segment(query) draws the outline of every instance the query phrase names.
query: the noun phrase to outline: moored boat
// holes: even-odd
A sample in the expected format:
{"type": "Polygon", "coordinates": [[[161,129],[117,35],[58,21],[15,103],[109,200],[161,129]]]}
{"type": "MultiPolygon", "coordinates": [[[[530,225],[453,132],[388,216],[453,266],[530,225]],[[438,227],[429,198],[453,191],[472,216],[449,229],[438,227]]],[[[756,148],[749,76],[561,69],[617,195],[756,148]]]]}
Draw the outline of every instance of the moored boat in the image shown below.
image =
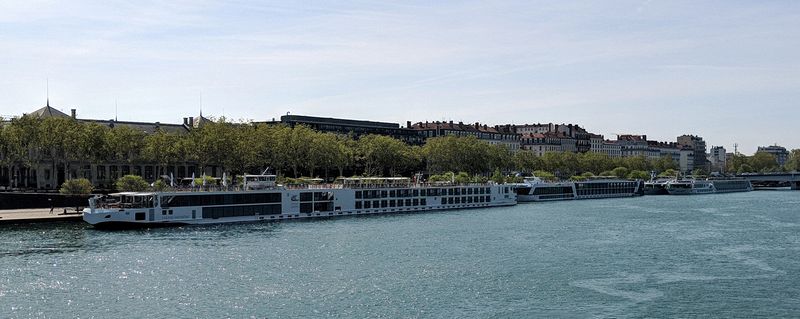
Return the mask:
{"type": "Polygon", "coordinates": [[[652,180],[644,182],[644,195],[666,195],[670,193],[666,189],[666,184],[670,181],[665,179],[658,180],[652,180]]]}
{"type": "Polygon", "coordinates": [[[335,185],[313,185],[300,188],[288,188],[275,185],[275,175],[246,175],[242,190],[230,191],[127,192],[100,196],[90,199],[89,207],[84,210],[83,219],[98,228],[128,228],[258,221],[268,221],[354,215],[429,211],[516,205],[516,196],[511,186],[494,184],[442,185],[412,184],[408,178],[348,178],[335,185]]]}
{"type": "Polygon", "coordinates": [[[518,202],[552,201],[553,200],[588,199],[603,198],[626,197],[636,196],[644,194],[644,182],[640,180],[606,179],[595,179],[584,181],[550,182],[544,181],[537,177],[526,177],[523,183],[517,184],[515,187],[518,202]]]}
{"type": "Polygon", "coordinates": [[[715,179],[689,179],[675,180],[667,182],[665,188],[670,195],[690,195],[735,192],[744,192],[753,190],[752,184],[748,180],[742,179],[732,179],[719,178],[715,179]]]}

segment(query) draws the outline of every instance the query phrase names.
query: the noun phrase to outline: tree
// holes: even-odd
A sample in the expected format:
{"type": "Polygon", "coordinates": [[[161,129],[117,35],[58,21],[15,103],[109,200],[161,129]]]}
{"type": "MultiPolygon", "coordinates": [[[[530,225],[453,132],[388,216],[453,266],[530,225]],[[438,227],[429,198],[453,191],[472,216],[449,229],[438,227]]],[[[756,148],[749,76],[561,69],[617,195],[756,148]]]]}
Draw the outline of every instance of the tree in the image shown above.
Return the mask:
{"type": "Polygon", "coordinates": [[[364,169],[364,174],[368,176],[383,175],[388,171],[389,175],[393,176],[398,173],[398,169],[404,166],[404,163],[408,163],[412,161],[411,153],[407,149],[409,146],[398,140],[390,137],[370,134],[360,138],[357,143],[357,150],[358,158],[363,165],[364,169]]]}
{"type": "Polygon", "coordinates": [[[658,173],[658,177],[673,177],[671,178],[677,177],[678,173],[679,173],[677,170],[673,169],[667,169],[665,170],[659,174],[658,173]]]}
{"type": "Polygon", "coordinates": [[[755,170],[748,164],[744,164],[740,165],[737,171],[737,174],[750,173],[755,172],[755,170]]]}
{"type": "Polygon", "coordinates": [[[492,176],[492,181],[493,181],[498,184],[501,184],[505,183],[505,178],[502,174],[499,168],[496,168],[492,176]]]}
{"type": "Polygon", "coordinates": [[[165,167],[179,161],[180,154],[181,152],[180,137],[176,135],[167,133],[160,129],[155,132],[145,137],[144,148],[142,152],[146,160],[157,164],[155,175],[159,176],[166,173],[164,170],[165,167]]]}
{"type": "Polygon", "coordinates": [[[145,191],[149,188],[149,184],[140,176],[136,175],[125,175],[117,180],[115,184],[117,190],[121,192],[138,192],[145,191]]]}
{"type": "Polygon", "coordinates": [[[679,169],[672,157],[668,155],[665,155],[655,160],[651,161],[651,165],[654,170],[658,172],[663,172],[668,170],[672,170],[679,169]]]}
{"type": "Polygon", "coordinates": [[[739,172],[744,164],[749,167],[744,171],[749,171],[751,170],[748,157],[742,154],[736,153],[731,158],[726,164],[726,171],[735,172],[739,172]]]}
{"type": "Polygon", "coordinates": [[[788,158],[784,166],[784,167],[787,171],[796,172],[800,171],[800,149],[793,149],[790,153],[788,158]]]}
{"type": "Polygon", "coordinates": [[[625,177],[628,179],[632,179],[645,180],[650,178],[650,174],[648,172],[640,170],[633,170],[625,177]]]}
{"type": "Polygon", "coordinates": [[[748,162],[752,168],[756,171],[761,172],[765,172],[770,171],[778,167],[777,159],[774,155],[764,152],[756,152],[753,156],[749,158],[748,162]]]}
{"type": "Polygon", "coordinates": [[[88,179],[82,178],[75,179],[71,179],[64,182],[61,186],[59,193],[67,195],[84,195],[89,194],[94,190],[92,183],[88,179]]]}
{"type": "Polygon", "coordinates": [[[638,155],[640,156],[636,156],[628,157],[624,158],[624,167],[628,168],[629,170],[650,171],[651,169],[650,163],[645,156],[638,155]]]}
{"type": "Polygon", "coordinates": [[[626,167],[616,167],[610,172],[615,176],[620,178],[624,178],[628,175],[629,171],[626,167]]]}
{"type": "Polygon", "coordinates": [[[499,169],[503,172],[507,172],[513,169],[514,165],[514,156],[508,148],[507,146],[500,144],[496,145],[488,145],[487,153],[489,161],[489,169],[499,169]]]}
{"type": "Polygon", "coordinates": [[[696,177],[695,178],[707,176],[708,175],[706,171],[704,169],[700,168],[697,168],[692,171],[692,176],[696,177]]]}
{"type": "Polygon", "coordinates": [[[579,154],[578,159],[580,171],[587,172],[601,172],[613,169],[614,167],[611,158],[607,155],[602,153],[598,153],[586,152],[588,153],[579,154]]]}
{"type": "Polygon", "coordinates": [[[552,181],[557,180],[557,178],[553,173],[546,171],[542,170],[538,170],[533,172],[534,176],[538,177],[543,180],[548,181],[552,181]]]}
{"type": "Polygon", "coordinates": [[[165,191],[167,188],[168,190],[169,185],[161,179],[157,179],[153,184],[153,189],[156,191],[165,191]]]}
{"type": "MultiPolygon", "coordinates": [[[[76,179],[69,179],[64,182],[61,187],[59,191],[62,195],[63,194],[70,196],[75,196],[91,194],[93,190],[93,186],[91,182],[87,179],[83,178],[78,178],[76,179]]],[[[79,207],[75,207],[75,212],[79,211],[79,207]]]]}
{"type": "Polygon", "coordinates": [[[542,167],[542,163],[540,158],[535,155],[532,151],[528,150],[520,150],[513,156],[514,165],[517,171],[525,173],[529,173],[534,171],[542,167]]]}
{"type": "Polygon", "coordinates": [[[127,126],[119,126],[106,131],[104,135],[104,141],[106,160],[119,163],[133,163],[142,161],[141,151],[144,147],[145,136],[144,132],[135,130],[127,126]]]}

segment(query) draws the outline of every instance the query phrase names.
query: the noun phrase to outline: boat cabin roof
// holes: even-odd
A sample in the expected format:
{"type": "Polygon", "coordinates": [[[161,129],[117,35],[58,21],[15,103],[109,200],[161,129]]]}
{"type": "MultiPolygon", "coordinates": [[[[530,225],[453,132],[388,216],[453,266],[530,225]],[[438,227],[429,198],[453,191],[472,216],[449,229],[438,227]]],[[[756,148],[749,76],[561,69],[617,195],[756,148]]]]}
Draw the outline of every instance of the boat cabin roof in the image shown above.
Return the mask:
{"type": "Polygon", "coordinates": [[[407,177],[351,177],[349,178],[340,178],[336,180],[337,183],[341,183],[346,186],[351,187],[362,187],[367,186],[371,187],[375,186],[384,187],[401,186],[405,186],[411,183],[411,179],[407,177]]]}
{"type": "Polygon", "coordinates": [[[151,196],[155,194],[156,193],[150,192],[120,192],[116,193],[112,193],[108,194],[110,196],[151,196]]]}

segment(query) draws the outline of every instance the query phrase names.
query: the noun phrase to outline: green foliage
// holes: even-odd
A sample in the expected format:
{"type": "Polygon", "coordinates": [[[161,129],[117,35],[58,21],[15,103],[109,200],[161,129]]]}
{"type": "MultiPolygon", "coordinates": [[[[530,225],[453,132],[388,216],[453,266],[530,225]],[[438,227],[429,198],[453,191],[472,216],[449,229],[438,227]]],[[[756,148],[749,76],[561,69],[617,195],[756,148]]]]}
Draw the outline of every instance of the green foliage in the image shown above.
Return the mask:
{"type": "Polygon", "coordinates": [[[368,176],[396,176],[401,171],[408,167],[416,166],[416,157],[411,148],[401,141],[387,136],[375,135],[368,135],[358,139],[356,150],[357,158],[361,160],[364,166],[364,174],[368,176]]]}
{"type": "Polygon", "coordinates": [[[455,182],[459,184],[463,184],[472,182],[472,178],[465,172],[459,172],[459,174],[455,175],[455,182]]]}
{"type": "Polygon", "coordinates": [[[164,191],[168,189],[169,187],[169,185],[165,182],[163,180],[159,179],[160,180],[156,180],[153,184],[153,189],[156,191],[164,191]]]}
{"type": "Polygon", "coordinates": [[[446,173],[430,175],[428,178],[428,182],[434,183],[439,182],[448,182],[446,183],[454,182],[458,184],[471,183],[484,183],[488,181],[487,178],[479,175],[475,175],[471,176],[465,172],[460,172],[456,174],[452,172],[444,172],[446,173]]]}
{"type": "Polygon", "coordinates": [[[557,178],[554,174],[547,171],[542,170],[538,170],[533,172],[534,176],[538,177],[543,180],[548,181],[552,181],[557,180],[557,178]]]}
{"type": "MultiPolygon", "coordinates": [[[[62,118],[35,119],[31,117],[21,117],[0,128],[0,164],[28,166],[52,159],[53,166],[86,165],[90,163],[107,162],[119,164],[130,163],[145,163],[156,166],[155,175],[166,175],[166,167],[182,163],[197,163],[201,170],[210,165],[219,166],[223,171],[237,175],[262,171],[269,166],[278,175],[296,178],[300,176],[325,176],[351,174],[369,176],[410,176],[420,171],[435,176],[448,172],[459,172],[459,181],[495,177],[497,170],[504,181],[511,181],[506,176],[515,171],[525,173],[547,171],[561,177],[578,176],[589,177],[588,172],[624,177],[635,171],[672,172],[679,167],[669,156],[651,160],[642,156],[623,158],[614,158],[598,153],[549,152],[539,156],[527,149],[513,153],[503,145],[494,145],[473,136],[462,137],[451,135],[429,138],[424,146],[410,146],[396,139],[377,135],[369,135],[354,139],[353,135],[341,135],[317,132],[306,126],[271,125],[229,121],[224,118],[208,122],[186,134],[174,134],[159,130],[150,135],[121,124],[113,128],[62,118]]],[[[736,154],[729,164],[729,171],[751,171],[800,170],[800,150],[794,150],[785,167],[779,168],[770,154],[760,153],[750,157],[736,154]]]]}
{"type": "Polygon", "coordinates": [[[737,171],[737,174],[750,173],[755,172],[755,171],[750,165],[746,164],[741,164],[743,165],[740,165],[737,171]]]}
{"type": "Polygon", "coordinates": [[[612,175],[617,177],[620,178],[624,178],[628,175],[629,171],[626,167],[617,167],[612,170],[611,171],[612,175]]]}
{"type": "Polygon", "coordinates": [[[784,166],[784,167],[787,171],[796,172],[800,171],[800,149],[795,149],[790,152],[790,153],[788,158],[784,166]]]}
{"type": "MultiPolygon", "coordinates": [[[[765,152],[757,152],[752,156],[747,156],[740,154],[735,154],[727,164],[727,170],[730,171],[739,173],[758,172],[770,172],[781,171],[782,169],[793,170],[791,166],[780,167],[775,156],[765,152]]],[[[788,160],[786,164],[790,164],[788,160]]],[[[792,163],[791,165],[796,165],[792,163]]]]}
{"type": "Polygon", "coordinates": [[[707,176],[708,175],[706,171],[703,169],[699,168],[692,170],[692,176],[696,178],[702,178],[707,176]]]}
{"type": "Polygon", "coordinates": [[[121,192],[139,192],[148,190],[149,185],[141,176],[135,175],[126,175],[121,177],[116,181],[115,185],[117,190],[121,192]]]}
{"type": "Polygon", "coordinates": [[[625,177],[628,179],[633,179],[646,180],[650,178],[650,174],[648,172],[641,170],[633,170],[625,177]]]}
{"type": "Polygon", "coordinates": [[[428,179],[428,181],[433,183],[438,182],[450,182],[454,180],[454,177],[453,172],[445,172],[447,173],[430,175],[428,179]]]}
{"type": "Polygon", "coordinates": [[[673,160],[671,156],[665,155],[651,163],[652,169],[658,172],[664,172],[670,170],[675,171],[673,170],[679,169],[678,164],[673,160]]]}
{"type": "Polygon", "coordinates": [[[498,184],[501,184],[505,183],[505,178],[502,174],[499,168],[496,168],[492,176],[491,180],[498,184]]]}
{"type": "Polygon", "coordinates": [[[212,186],[217,185],[217,180],[211,176],[205,175],[206,176],[195,177],[194,182],[195,182],[195,186],[203,186],[204,184],[203,182],[205,181],[205,185],[208,186],[212,186]]]}
{"type": "Polygon", "coordinates": [[[664,171],[657,175],[657,177],[667,178],[668,177],[673,177],[671,178],[677,177],[678,173],[679,172],[673,169],[668,169],[664,171]]]}
{"type": "Polygon", "coordinates": [[[528,150],[520,150],[513,156],[513,160],[514,164],[516,170],[520,172],[529,173],[541,168],[543,163],[541,159],[532,152],[528,150]]]}
{"type": "Polygon", "coordinates": [[[773,170],[778,167],[777,159],[774,155],[764,152],[756,152],[753,156],[749,158],[748,162],[753,169],[758,172],[769,172],[773,170]]]}
{"type": "Polygon", "coordinates": [[[64,182],[61,187],[59,191],[61,194],[72,195],[81,195],[90,194],[93,190],[93,185],[88,179],[82,178],[76,179],[71,179],[64,182]]]}

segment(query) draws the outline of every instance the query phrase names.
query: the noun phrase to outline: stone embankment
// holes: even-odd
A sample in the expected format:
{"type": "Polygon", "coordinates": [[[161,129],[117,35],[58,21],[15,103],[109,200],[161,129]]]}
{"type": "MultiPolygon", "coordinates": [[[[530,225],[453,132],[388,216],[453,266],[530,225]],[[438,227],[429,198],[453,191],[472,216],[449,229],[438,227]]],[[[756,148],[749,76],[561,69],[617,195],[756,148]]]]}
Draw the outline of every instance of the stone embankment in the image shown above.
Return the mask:
{"type": "Polygon", "coordinates": [[[26,223],[47,222],[82,221],[82,213],[77,211],[73,208],[54,208],[51,214],[50,208],[42,209],[22,209],[0,210],[0,224],[15,224],[26,223]]]}

